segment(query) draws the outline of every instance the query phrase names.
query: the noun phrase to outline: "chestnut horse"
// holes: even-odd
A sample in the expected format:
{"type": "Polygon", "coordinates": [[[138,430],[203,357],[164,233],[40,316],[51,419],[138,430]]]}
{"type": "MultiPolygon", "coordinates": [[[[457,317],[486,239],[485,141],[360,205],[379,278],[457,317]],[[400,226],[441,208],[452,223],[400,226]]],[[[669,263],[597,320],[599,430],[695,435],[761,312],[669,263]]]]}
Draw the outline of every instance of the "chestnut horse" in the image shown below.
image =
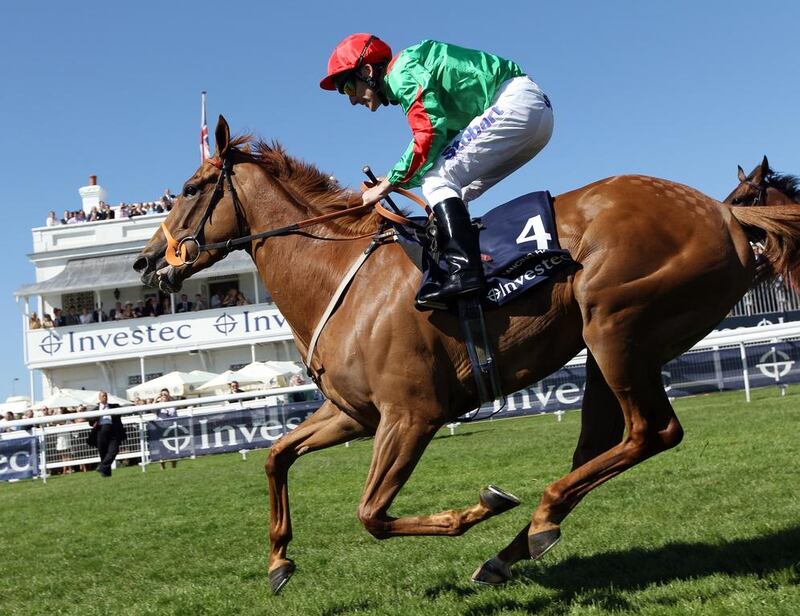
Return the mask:
{"type": "Polygon", "coordinates": [[[792,175],[775,173],[769,166],[768,158],[764,156],[762,162],[749,175],[745,175],[742,167],[738,165],[738,173],[739,185],[727,196],[723,202],[728,204],[748,206],[800,204],[800,178],[792,175]]]}
{"type": "MultiPolygon", "coordinates": [[[[681,442],[682,429],[661,383],[661,365],[687,350],[714,328],[748,289],[755,273],[749,235],[765,236],[767,257],[777,271],[800,266],[800,207],[728,207],[687,186],[646,176],[614,176],[555,197],[554,206],[559,240],[579,265],[510,304],[487,313],[487,326],[496,351],[503,393],[512,393],[551,374],[585,347],[588,351],[581,437],[571,472],[547,486],[529,522],[509,545],[478,568],[472,580],[497,585],[511,578],[510,565],[524,558],[539,558],[559,540],[562,521],[591,490],[640,462],[681,442]],[[609,417],[619,417],[613,430],[605,424],[609,417]]],[[[269,576],[273,592],[279,592],[295,570],[286,550],[292,537],[287,478],[289,467],[299,456],[360,437],[374,435],[373,457],[357,515],[367,530],[377,538],[411,535],[460,535],[476,524],[519,503],[494,486],[480,492],[477,504],[426,515],[392,517],[388,510],[434,435],[443,425],[477,406],[478,397],[457,320],[448,312],[417,312],[413,303],[421,275],[398,244],[380,244],[356,274],[319,337],[310,365],[327,400],[313,415],[273,445],[265,465],[271,506],[269,576]]],[[[190,177],[164,224],[141,253],[135,265],[145,281],[175,292],[184,280],[226,256],[225,241],[328,214],[347,214],[301,231],[295,228],[276,237],[252,239],[245,245],[276,304],[291,327],[298,350],[304,357],[318,322],[347,271],[362,254],[381,224],[376,212],[346,210],[360,204],[360,195],[342,188],[312,166],[286,155],[279,146],[256,142],[245,148],[246,137],[231,140],[227,123],[221,116],[216,129],[217,154],[190,177]],[[193,234],[219,247],[199,253],[192,242],[175,244],[193,234]]]]}

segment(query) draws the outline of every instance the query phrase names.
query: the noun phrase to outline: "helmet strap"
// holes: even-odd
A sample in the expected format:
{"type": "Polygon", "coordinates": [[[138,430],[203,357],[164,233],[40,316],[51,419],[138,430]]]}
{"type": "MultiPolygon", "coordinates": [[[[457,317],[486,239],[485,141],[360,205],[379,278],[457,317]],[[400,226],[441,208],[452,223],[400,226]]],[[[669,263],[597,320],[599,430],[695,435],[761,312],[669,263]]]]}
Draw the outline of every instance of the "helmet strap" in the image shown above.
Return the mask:
{"type": "MultiPolygon", "coordinates": [[[[389,101],[383,90],[382,84],[373,76],[365,76],[360,74],[360,67],[355,70],[354,75],[377,93],[379,99],[383,106],[389,106],[389,101]]],[[[371,65],[374,71],[378,70],[383,71],[385,66],[381,65],[371,65]]]]}

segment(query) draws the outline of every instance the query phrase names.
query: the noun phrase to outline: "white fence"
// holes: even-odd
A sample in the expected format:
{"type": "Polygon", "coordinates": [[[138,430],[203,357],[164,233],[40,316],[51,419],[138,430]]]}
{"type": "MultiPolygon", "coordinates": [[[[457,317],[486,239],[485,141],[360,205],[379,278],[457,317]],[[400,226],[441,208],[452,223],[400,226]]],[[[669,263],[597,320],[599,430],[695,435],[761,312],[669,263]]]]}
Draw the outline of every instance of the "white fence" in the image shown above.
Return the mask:
{"type": "MultiPolygon", "coordinates": [[[[262,408],[292,394],[318,391],[315,385],[302,385],[294,387],[276,388],[230,395],[209,397],[96,411],[18,420],[0,425],[6,432],[0,434],[0,439],[6,440],[32,435],[38,439],[38,458],[39,476],[45,480],[52,470],[75,468],[99,462],[98,449],[87,444],[87,437],[91,429],[88,420],[104,415],[121,415],[127,438],[120,448],[116,461],[136,460],[144,472],[151,461],[147,435],[147,423],[165,419],[157,414],[160,409],[176,409],[176,418],[202,421],[205,416],[237,412],[255,408],[262,408]],[[49,425],[60,420],[72,423],[49,425]]],[[[274,441],[281,436],[282,431],[274,429],[270,434],[274,441]]],[[[280,402],[274,408],[279,416],[284,405],[280,402]]]]}

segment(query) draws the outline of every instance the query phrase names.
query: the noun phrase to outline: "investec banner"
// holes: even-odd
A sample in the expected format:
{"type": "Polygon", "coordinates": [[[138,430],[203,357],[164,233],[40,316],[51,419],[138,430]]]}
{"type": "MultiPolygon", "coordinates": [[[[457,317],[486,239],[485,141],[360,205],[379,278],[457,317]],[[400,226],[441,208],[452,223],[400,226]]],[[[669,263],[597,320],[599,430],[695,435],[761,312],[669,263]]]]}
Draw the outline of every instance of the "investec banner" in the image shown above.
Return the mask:
{"type": "MultiPolygon", "coordinates": [[[[741,351],[738,347],[687,353],[664,365],[661,372],[663,386],[668,396],[673,398],[719,391],[740,390],[745,388],[741,351]]],[[[507,417],[545,413],[560,410],[581,408],[586,379],[584,365],[564,367],[538,383],[481,408],[477,415],[478,419],[487,417],[497,411],[495,417],[507,417]]],[[[772,385],[783,385],[800,382],[800,341],[752,345],[745,347],[749,386],[754,388],[772,385]]]]}
{"type": "Polygon", "coordinates": [[[321,400],[283,405],[279,407],[246,408],[240,411],[165,419],[147,423],[149,453],[152,460],[168,459],[260,448],[268,448],[285,433],[295,428],[321,405],[321,400]]]}
{"type": "Polygon", "coordinates": [[[29,369],[62,364],[66,361],[89,361],[114,359],[115,355],[128,358],[132,352],[147,354],[185,349],[208,348],[291,338],[291,332],[282,315],[274,306],[265,304],[209,310],[196,312],[77,326],[32,330],[27,333],[27,361],[29,369]]]}
{"type": "Polygon", "coordinates": [[[31,478],[38,474],[38,438],[29,436],[18,438],[0,439],[0,481],[6,481],[31,478]]]}

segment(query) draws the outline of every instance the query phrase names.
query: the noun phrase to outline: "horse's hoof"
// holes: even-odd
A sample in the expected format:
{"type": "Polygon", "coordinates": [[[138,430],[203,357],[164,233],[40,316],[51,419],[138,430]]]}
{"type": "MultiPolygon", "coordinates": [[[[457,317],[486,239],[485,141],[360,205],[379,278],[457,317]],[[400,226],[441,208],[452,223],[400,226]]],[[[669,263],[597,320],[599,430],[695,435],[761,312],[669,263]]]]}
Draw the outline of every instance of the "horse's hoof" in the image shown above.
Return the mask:
{"type": "Polygon", "coordinates": [[[520,501],[518,498],[494,485],[491,485],[481,490],[479,496],[481,503],[489,509],[493,515],[501,514],[519,505],[520,501]]]}
{"type": "Polygon", "coordinates": [[[490,586],[499,586],[504,584],[510,580],[511,574],[509,567],[502,562],[497,557],[493,557],[482,564],[472,575],[471,581],[475,583],[490,586]]]}
{"type": "Polygon", "coordinates": [[[540,532],[528,535],[528,543],[530,558],[535,560],[540,558],[556,545],[559,541],[561,537],[561,533],[559,528],[555,528],[550,530],[540,532]]]}
{"type": "Polygon", "coordinates": [[[268,574],[271,590],[274,595],[278,594],[290,579],[294,572],[296,567],[293,561],[290,560],[285,563],[268,574]]]}

